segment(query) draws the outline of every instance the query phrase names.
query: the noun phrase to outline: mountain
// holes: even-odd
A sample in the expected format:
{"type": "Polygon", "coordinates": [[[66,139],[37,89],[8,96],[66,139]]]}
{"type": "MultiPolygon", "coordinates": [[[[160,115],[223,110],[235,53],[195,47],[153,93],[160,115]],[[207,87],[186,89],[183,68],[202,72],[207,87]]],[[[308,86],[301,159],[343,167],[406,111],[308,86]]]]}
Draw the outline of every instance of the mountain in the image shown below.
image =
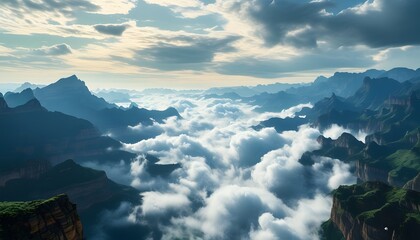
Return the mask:
{"type": "Polygon", "coordinates": [[[9,107],[16,107],[24,104],[35,98],[33,92],[30,88],[28,88],[18,93],[12,92],[8,92],[4,95],[4,99],[5,99],[9,107]]]}
{"type": "Polygon", "coordinates": [[[304,95],[311,99],[314,103],[315,102],[323,98],[323,97],[330,96],[334,93],[338,95],[346,98],[352,95],[359,89],[362,84],[364,78],[367,77],[375,78],[379,76],[386,71],[375,70],[373,69],[360,73],[336,72],[334,75],[328,78],[322,77],[318,77],[315,82],[307,86],[300,87],[287,90],[288,93],[295,94],[304,95]]]}
{"type": "Polygon", "coordinates": [[[418,77],[420,77],[420,69],[415,70],[401,67],[397,67],[385,72],[378,77],[381,78],[385,78],[383,77],[394,79],[400,82],[402,82],[418,77]]]}
{"type": "Polygon", "coordinates": [[[74,75],[67,78],[64,78],[48,86],[34,90],[34,95],[48,111],[58,111],[69,115],[88,120],[92,123],[103,133],[111,134],[118,140],[126,142],[136,142],[144,139],[144,136],[140,136],[133,133],[127,126],[135,126],[139,124],[149,125],[155,121],[160,122],[169,117],[180,117],[178,112],[173,108],[169,108],[163,111],[150,111],[146,109],[141,109],[134,107],[127,109],[120,108],[113,104],[108,103],[102,98],[98,98],[90,92],[85,83],[74,75]]]}
{"type": "Polygon", "coordinates": [[[307,103],[302,96],[291,94],[284,91],[281,91],[276,93],[263,93],[250,97],[242,98],[242,101],[251,105],[255,105],[257,106],[255,110],[259,112],[279,112],[283,110],[297,105],[301,103],[307,103]]]}
{"type": "Polygon", "coordinates": [[[334,239],[330,236],[338,236],[335,229],[339,229],[346,240],[359,239],[383,240],[387,239],[410,240],[418,239],[420,232],[420,193],[413,191],[391,187],[379,182],[369,182],[359,185],[341,186],[333,192],[333,204],[331,212],[331,222],[323,225],[323,231],[321,231],[321,239],[334,239]]]}
{"type": "Polygon", "coordinates": [[[79,240],[83,240],[83,228],[77,212],[76,205],[70,202],[69,198],[65,195],[59,195],[49,199],[25,202],[0,202],[0,239],[58,239],[79,240]]]}
{"type": "Polygon", "coordinates": [[[385,101],[392,97],[397,95],[401,92],[404,87],[403,84],[393,79],[387,78],[380,78],[372,79],[368,77],[364,79],[362,87],[352,96],[347,100],[353,103],[357,107],[365,109],[375,109],[382,105],[385,101]]]}
{"type": "Polygon", "coordinates": [[[10,91],[12,91],[21,85],[17,83],[0,83],[0,92],[4,93],[10,91]]]}
{"type": "Polygon", "coordinates": [[[95,232],[95,225],[100,222],[101,214],[108,210],[109,211],[118,208],[122,202],[128,202],[134,204],[140,204],[141,199],[138,191],[131,187],[120,185],[110,180],[107,176],[105,172],[83,167],[71,160],[67,160],[49,169],[39,176],[32,178],[25,178],[10,180],[2,187],[0,187],[0,201],[27,201],[35,199],[41,199],[63,193],[67,194],[72,201],[78,206],[78,210],[87,237],[91,237],[95,232]]]}
{"type": "Polygon", "coordinates": [[[204,95],[222,95],[228,93],[234,93],[240,96],[241,97],[249,97],[263,93],[276,93],[278,92],[287,90],[294,87],[299,87],[303,85],[305,85],[300,83],[296,84],[284,83],[275,83],[273,84],[268,84],[264,85],[260,84],[256,86],[247,86],[225,87],[211,88],[203,92],[204,95]]]}
{"type": "Polygon", "coordinates": [[[133,154],[119,150],[121,147],[121,143],[110,138],[102,136],[100,133],[90,122],[58,112],[50,112],[41,106],[39,102],[34,98],[25,104],[14,108],[9,108],[3,98],[0,98],[0,122],[2,137],[0,141],[0,167],[3,178],[19,175],[21,169],[25,169],[28,162],[33,160],[42,159],[48,160],[54,165],[63,161],[69,158],[73,158],[79,161],[83,161],[87,159],[91,161],[119,161],[122,159],[129,161],[135,156],[133,154]]]}
{"type": "MultiPolygon", "coordinates": [[[[307,153],[302,157],[301,161],[307,159],[311,156],[324,156],[336,159],[339,159],[345,162],[354,161],[353,157],[357,154],[361,152],[365,147],[364,143],[359,141],[352,135],[348,133],[343,133],[338,139],[334,140],[330,138],[326,138],[322,135],[317,138],[317,142],[321,145],[320,149],[307,153]]],[[[311,165],[314,163],[311,161],[311,165]]]]}
{"type": "Polygon", "coordinates": [[[93,95],[95,95],[106,100],[107,102],[114,103],[131,102],[131,98],[129,94],[125,92],[117,91],[108,91],[102,90],[97,92],[93,95]]]}
{"type": "Polygon", "coordinates": [[[91,93],[83,81],[79,79],[74,75],[67,78],[63,78],[54,83],[42,88],[38,88],[34,90],[34,95],[41,103],[45,108],[51,111],[59,111],[69,115],[75,116],[89,120],[89,117],[93,111],[116,107],[115,105],[107,103],[104,99],[96,97],[91,93]]]}
{"type": "Polygon", "coordinates": [[[254,90],[248,87],[244,86],[236,87],[227,87],[215,88],[211,88],[203,92],[205,93],[202,94],[209,95],[222,95],[228,93],[234,93],[242,97],[249,97],[255,95],[260,94],[260,92],[254,90]]]}
{"type": "Polygon", "coordinates": [[[27,82],[24,83],[14,90],[12,91],[18,93],[23,91],[29,88],[30,89],[35,90],[33,89],[45,87],[45,85],[38,84],[34,84],[27,82]]]}
{"type": "Polygon", "coordinates": [[[291,94],[295,94],[304,95],[313,102],[315,102],[334,93],[345,98],[351,97],[362,86],[363,82],[366,77],[373,78],[390,78],[402,82],[415,78],[420,77],[420,69],[415,70],[404,68],[395,68],[388,71],[371,69],[364,72],[359,73],[337,72],[332,76],[328,78],[323,76],[318,77],[312,84],[306,86],[291,88],[285,91],[291,94]]]}
{"type": "Polygon", "coordinates": [[[324,114],[328,113],[332,111],[345,112],[354,112],[360,110],[351,103],[349,102],[344,98],[337,96],[334,92],[330,97],[326,97],[319,101],[314,104],[313,108],[309,109],[304,109],[304,111],[300,112],[301,115],[305,115],[312,121],[316,120],[317,118],[323,114],[324,114]]]}
{"type": "Polygon", "coordinates": [[[288,117],[284,118],[271,118],[267,120],[263,121],[261,121],[258,125],[251,127],[255,130],[258,131],[264,128],[267,128],[274,127],[276,131],[280,133],[284,131],[288,131],[292,130],[297,131],[299,126],[304,124],[308,122],[309,121],[305,118],[298,117],[290,118],[291,117],[288,117]]]}

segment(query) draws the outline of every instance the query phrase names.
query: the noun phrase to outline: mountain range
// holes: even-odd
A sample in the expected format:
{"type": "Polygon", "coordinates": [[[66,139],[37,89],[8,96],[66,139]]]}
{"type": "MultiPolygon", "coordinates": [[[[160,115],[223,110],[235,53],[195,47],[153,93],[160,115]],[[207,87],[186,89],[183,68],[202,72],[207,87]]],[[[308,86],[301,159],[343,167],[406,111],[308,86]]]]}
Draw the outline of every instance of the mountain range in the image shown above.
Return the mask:
{"type": "MultiPolygon", "coordinates": [[[[351,166],[351,171],[361,184],[339,188],[332,193],[333,201],[330,220],[322,224],[321,239],[390,239],[389,233],[397,239],[415,239],[419,224],[420,180],[420,70],[397,68],[388,71],[371,70],[361,73],[336,73],[330,77],[318,77],[314,83],[301,85],[270,85],[251,88],[239,88],[213,89],[198,95],[207,98],[230,98],[253,106],[257,112],[277,112],[301,103],[313,102],[313,108],[304,108],[292,118],[272,118],[262,121],[252,128],[258,131],[264,128],[273,128],[280,133],[287,130],[297,130],[300,125],[308,124],[323,131],[335,124],[355,132],[367,132],[365,139],[358,139],[350,133],[344,133],[336,139],[319,136],[317,140],[320,146],[318,150],[306,152],[299,161],[302,165],[311,166],[316,164],[315,157],[322,156],[339,159],[351,166]],[[265,92],[269,87],[278,87],[277,92],[265,92]],[[384,223],[390,228],[389,232],[382,231],[384,223]]],[[[46,86],[25,85],[25,89],[0,95],[0,125],[3,133],[0,142],[0,201],[30,201],[36,199],[45,199],[64,192],[77,206],[86,236],[93,236],[104,211],[111,211],[119,207],[122,201],[136,206],[142,202],[139,190],[114,182],[103,172],[82,165],[88,162],[110,163],[114,166],[123,163],[128,166],[138,155],[122,150],[122,142],[131,143],[151,137],[132,131],[131,127],[139,125],[147,126],[163,122],[169,118],[182,119],[177,110],[170,107],[163,111],[147,110],[133,105],[128,108],[120,107],[92,94],[84,82],[73,75],[46,86]]],[[[158,165],[159,159],[151,155],[144,155],[144,168],[150,176],[164,179],[183,166],[179,163],[158,165]]],[[[150,229],[138,224],[133,230],[146,237],[150,229]]]]}

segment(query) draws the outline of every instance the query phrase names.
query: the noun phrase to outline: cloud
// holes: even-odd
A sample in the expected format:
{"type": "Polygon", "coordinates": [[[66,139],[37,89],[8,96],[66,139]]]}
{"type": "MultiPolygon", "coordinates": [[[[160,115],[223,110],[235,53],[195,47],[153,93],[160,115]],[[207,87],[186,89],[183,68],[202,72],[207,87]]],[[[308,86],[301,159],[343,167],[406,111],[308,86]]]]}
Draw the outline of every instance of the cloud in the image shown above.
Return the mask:
{"type": "Polygon", "coordinates": [[[265,1],[254,0],[249,2],[225,1],[217,1],[220,9],[235,13],[245,19],[249,19],[257,25],[256,31],[261,33],[255,35],[260,35],[268,45],[284,44],[297,47],[314,48],[319,46],[322,41],[337,47],[342,46],[366,45],[374,48],[395,46],[416,45],[420,43],[420,36],[416,30],[416,23],[420,20],[418,14],[412,9],[418,9],[420,5],[419,1],[413,0],[394,1],[388,0],[378,0],[368,1],[336,13],[327,11],[334,6],[336,1],[293,1],[287,0],[265,1]]]}
{"type": "MultiPolygon", "coordinates": [[[[161,43],[136,51],[134,59],[118,59],[121,60],[126,61],[132,64],[144,67],[168,71],[179,70],[197,70],[202,69],[209,65],[214,59],[216,53],[221,52],[231,52],[236,50],[230,45],[238,39],[238,37],[232,36],[219,39],[204,37],[196,38],[179,36],[178,38],[184,44],[161,43]]],[[[177,40],[177,39],[172,39],[172,41],[177,40]]]]}
{"type": "Polygon", "coordinates": [[[366,137],[369,133],[366,132],[362,130],[355,131],[355,130],[345,128],[336,124],[332,124],[330,127],[330,128],[324,130],[322,134],[324,137],[333,139],[334,140],[338,139],[343,133],[349,133],[353,135],[356,139],[364,143],[365,143],[365,139],[366,137]]]}
{"type": "Polygon", "coordinates": [[[318,227],[323,222],[322,218],[328,218],[330,213],[331,198],[330,200],[327,196],[318,195],[312,199],[303,199],[298,202],[297,207],[290,215],[289,217],[283,218],[278,218],[267,212],[260,216],[258,220],[258,228],[250,232],[250,239],[256,240],[275,239],[281,240],[284,239],[296,240],[303,239],[318,239],[318,227]]]}
{"type": "Polygon", "coordinates": [[[34,54],[41,55],[50,55],[55,56],[71,54],[72,52],[72,50],[70,46],[64,43],[63,44],[59,44],[51,46],[46,46],[32,50],[34,54]]]}
{"type": "MultiPolygon", "coordinates": [[[[137,102],[141,107],[173,105],[180,107],[183,119],[172,119],[154,126],[163,132],[158,136],[125,146],[133,151],[152,154],[161,157],[161,164],[173,161],[180,163],[181,167],[172,172],[167,178],[154,177],[147,173],[145,161],[136,161],[132,163],[133,186],[146,191],[145,202],[138,207],[145,210],[135,214],[137,222],[147,222],[154,233],[159,235],[161,239],[187,239],[191,238],[216,239],[248,238],[253,239],[317,239],[317,232],[321,223],[329,217],[331,205],[330,191],[340,185],[353,183],[357,180],[350,174],[350,166],[338,160],[324,157],[315,157],[313,165],[302,165],[299,160],[304,152],[314,150],[320,147],[316,140],[320,134],[319,130],[305,125],[300,127],[298,131],[287,131],[280,134],[269,128],[258,131],[251,129],[252,123],[261,117],[252,106],[228,99],[208,99],[195,95],[184,96],[183,95],[148,96],[137,102]],[[175,201],[169,202],[170,197],[175,201]]],[[[300,105],[278,114],[283,115],[292,115],[299,109],[306,105],[300,105]]]]}
{"type": "Polygon", "coordinates": [[[357,68],[374,64],[374,62],[370,56],[366,54],[367,49],[362,50],[357,50],[345,48],[335,50],[329,49],[318,49],[306,52],[298,56],[294,56],[284,59],[266,58],[245,57],[236,59],[235,61],[218,63],[214,68],[215,71],[222,74],[231,75],[252,76],[262,78],[277,78],[295,72],[316,70],[325,69],[331,69],[348,67],[353,68],[357,68]]]}
{"type": "Polygon", "coordinates": [[[141,206],[142,213],[145,217],[156,216],[163,216],[167,217],[170,211],[175,210],[178,212],[182,212],[181,208],[185,208],[189,206],[190,202],[187,197],[181,194],[164,193],[154,192],[146,192],[142,193],[143,199],[143,203],[141,206]]]}
{"type": "Polygon", "coordinates": [[[0,5],[7,5],[13,8],[25,8],[29,9],[33,11],[58,11],[64,13],[71,13],[71,11],[81,10],[84,11],[96,11],[100,9],[100,6],[94,4],[89,1],[84,0],[72,1],[57,1],[43,0],[39,1],[27,0],[8,0],[0,2],[0,5]]]}
{"type": "Polygon", "coordinates": [[[123,32],[127,29],[128,25],[124,24],[98,24],[93,26],[95,29],[97,31],[104,34],[116,36],[122,36],[123,32]]]}
{"type": "Polygon", "coordinates": [[[205,9],[205,5],[202,1],[198,0],[182,0],[178,1],[162,0],[144,0],[146,3],[150,4],[154,4],[169,8],[170,9],[175,13],[179,14],[181,17],[185,18],[189,18],[193,19],[198,17],[207,15],[211,14],[211,12],[205,9]]]}

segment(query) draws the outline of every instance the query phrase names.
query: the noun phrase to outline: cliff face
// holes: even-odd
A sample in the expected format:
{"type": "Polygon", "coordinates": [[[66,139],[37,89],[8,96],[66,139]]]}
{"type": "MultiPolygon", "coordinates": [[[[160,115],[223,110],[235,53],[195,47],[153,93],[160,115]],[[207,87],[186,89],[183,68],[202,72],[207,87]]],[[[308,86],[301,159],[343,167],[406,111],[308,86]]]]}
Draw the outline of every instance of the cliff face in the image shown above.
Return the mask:
{"type": "Polygon", "coordinates": [[[404,185],[404,188],[411,190],[412,190],[420,192],[420,172],[416,177],[408,182],[404,185]]]}
{"type": "Polygon", "coordinates": [[[71,203],[66,195],[60,195],[53,198],[43,201],[42,200],[29,202],[0,202],[0,239],[52,239],[79,240],[83,239],[83,232],[82,225],[76,210],[76,205],[71,203]]]}
{"type": "Polygon", "coordinates": [[[50,167],[50,163],[47,161],[30,161],[26,163],[25,164],[25,165],[20,168],[12,170],[13,171],[0,172],[0,187],[4,187],[7,182],[14,179],[28,178],[31,179],[37,178],[47,171],[50,167]]]}
{"type": "Polygon", "coordinates": [[[334,192],[333,201],[333,205],[331,213],[331,220],[342,233],[347,240],[356,240],[360,239],[369,240],[393,240],[406,239],[404,240],[418,239],[420,232],[420,193],[408,190],[394,188],[378,182],[368,182],[361,185],[345,186],[341,186],[334,192]]]}

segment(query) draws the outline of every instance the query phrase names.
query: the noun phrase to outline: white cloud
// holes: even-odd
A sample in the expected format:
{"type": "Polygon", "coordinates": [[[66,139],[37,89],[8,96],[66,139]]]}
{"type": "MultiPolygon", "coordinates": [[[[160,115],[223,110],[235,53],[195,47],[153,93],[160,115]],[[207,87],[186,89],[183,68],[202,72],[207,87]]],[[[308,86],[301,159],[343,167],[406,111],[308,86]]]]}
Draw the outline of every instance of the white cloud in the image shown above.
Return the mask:
{"type": "Polygon", "coordinates": [[[368,133],[362,130],[357,131],[345,128],[336,124],[332,124],[331,127],[323,131],[322,134],[324,137],[333,139],[334,140],[338,139],[343,133],[349,133],[353,135],[356,139],[364,143],[365,141],[365,139],[368,134],[368,133]]]}
{"type": "Polygon", "coordinates": [[[143,198],[143,202],[141,206],[142,214],[147,217],[154,216],[165,216],[171,211],[175,210],[180,212],[184,209],[189,206],[190,202],[187,197],[181,194],[166,193],[154,192],[146,192],[142,194],[143,198]]]}
{"type": "Polygon", "coordinates": [[[129,11],[135,7],[138,0],[91,0],[92,3],[98,6],[101,6],[99,10],[95,11],[95,13],[104,14],[128,14],[129,11]]]}
{"type": "MultiPolygon", "coordinates": [[[[179,95],[162,95],[157,97],[148,96],[139,100],[138,104],[143,107],[158,106],[180,106],[182,119],[171,119],[161,124],[155,123],[153,127],[162,130],[162,135],[125,146],[131,150],[158,155],[161,159],[161,163],[179,162],[182,166],[165,179],[153,177],[147,173],[144,161],[136,161],[132,165],[133,186],[148,191],[145,208],[146,212],[158,215],[160,220],[151,224],[154,231],[163,233],[163,239],[183,238],[230,239],[234,236],[255,239],[316,239],[319,224],[328,218],[331,205],[329,191],[341,184],[355,183],[355,178],[350,174],[348,165],[338,160],[327,158],[314,158],[314,165],[305,166],[298,162],[304,152],[314,150],[320,147],[316,140],[321,133],[317,130],[306,125],[300,127],[298,131],[287,131],[279,134],[273,129],[267,128],[257,132],[251,128],[253,122],[261,116],[249,105],[227,99],[206,99],[196,95],[185,96],[179,95]],[[165,199],[169,196],[175,198],[177,202],[169,206],[165,199]],[[151,204],[163,197],[163,203],[151,204]]],[[[302,105],[280,113],[282,115],[293,115],[302,105]]],[[[145,217],[140,214],[136,216],[140,222],[145,217]]],[[[149,131],[140,125],[137,130],[149,131]]]]}

